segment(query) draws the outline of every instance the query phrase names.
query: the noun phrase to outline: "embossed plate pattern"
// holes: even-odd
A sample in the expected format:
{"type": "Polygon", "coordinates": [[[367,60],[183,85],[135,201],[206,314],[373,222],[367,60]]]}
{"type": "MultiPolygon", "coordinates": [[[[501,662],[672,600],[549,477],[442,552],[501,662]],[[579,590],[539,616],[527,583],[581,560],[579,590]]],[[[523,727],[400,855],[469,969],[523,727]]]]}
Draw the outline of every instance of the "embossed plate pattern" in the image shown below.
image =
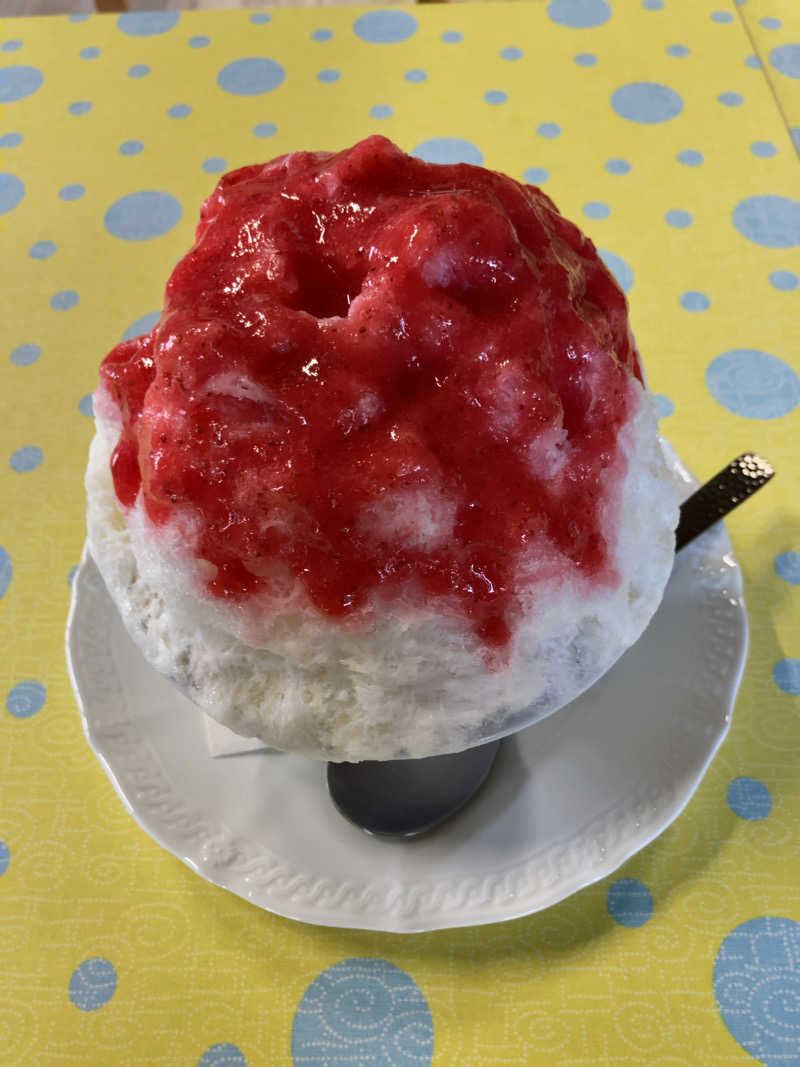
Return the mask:
{"type": "MultiPolygon", "coordinates": [[[[87,737],[128,810],[152,837],[207,879],[274,913],[316,924],[406,932],[494,922],[533,913],[607,875],[666,828],[685,806],[727,730],[746,654],[747,628],[740,575],[725,529],[719,525],[679,554],[662,604],[646,633],[593,688],[567,707],[506,741],[489,782],[469,808],[431,835],[405,843],[370,838],[346,822],[327,799],[324,764],[289,755],[261,751],[213,761],[207,753],[201,712],[147,665],[125,631],[91,556],[86,552],[75,578],[67,636],[68,662],[87,737]]],[[[674,466],[690,492],[695,483],[670,450],[674,466]]]]}

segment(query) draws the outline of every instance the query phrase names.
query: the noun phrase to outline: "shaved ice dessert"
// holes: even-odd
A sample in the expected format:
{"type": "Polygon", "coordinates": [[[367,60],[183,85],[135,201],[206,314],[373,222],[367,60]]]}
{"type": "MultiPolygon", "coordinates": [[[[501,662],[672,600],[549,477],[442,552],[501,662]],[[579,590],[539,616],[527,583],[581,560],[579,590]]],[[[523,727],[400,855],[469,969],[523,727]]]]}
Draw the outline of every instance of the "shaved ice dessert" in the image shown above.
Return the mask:
{"type": "Polygon", "coordinates": [[[673,563],[677,494],[659,444],[654,408],[629,329],[625,297],[588,239],[539,190],[477,166],[426,164],[376,135],[340,153],[297,152],[226,174],[202,208],[195,243],[168,279],[161,320],[147,335],[119,344],[102,362],[87,478],[89,546],[127,628],[149,663],[215,718],[240,734],[316,758],[350,760],[418,757],[460,750],[535,721],[567,703],[605,672],[640,635],[660,602],[673,563]]]}

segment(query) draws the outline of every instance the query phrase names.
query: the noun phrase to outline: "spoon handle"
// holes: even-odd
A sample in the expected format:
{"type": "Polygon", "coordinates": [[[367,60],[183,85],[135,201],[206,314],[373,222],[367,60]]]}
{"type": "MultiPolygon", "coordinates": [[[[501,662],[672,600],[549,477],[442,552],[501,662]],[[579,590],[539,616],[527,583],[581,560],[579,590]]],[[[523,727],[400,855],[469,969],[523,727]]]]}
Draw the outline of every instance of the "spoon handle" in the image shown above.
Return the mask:
{"type": "Polygon", "coordinates": [[[776,472],[768,462],[754,453],[747,452],[740,455],[725,468],[705,483],[681,505],[679,522],[676,531],[676,552],[733,510],[770,480],[776,472]]]}

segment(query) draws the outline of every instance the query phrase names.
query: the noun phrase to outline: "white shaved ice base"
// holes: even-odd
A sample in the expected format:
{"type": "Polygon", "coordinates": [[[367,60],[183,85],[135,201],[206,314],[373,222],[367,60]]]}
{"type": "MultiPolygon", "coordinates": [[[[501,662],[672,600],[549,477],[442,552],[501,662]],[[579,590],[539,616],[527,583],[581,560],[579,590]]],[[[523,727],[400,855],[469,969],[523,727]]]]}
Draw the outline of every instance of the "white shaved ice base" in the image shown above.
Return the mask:
{"type": "MultiPolygon", "coordinates": [[[[119,434],[119,421],[109,396],[96,395],[97,427],[86,476],[89,546],[126,626],[148,661],[213,717],[241,735],[257,737],[271,746],[316,758],[348,761],[424,756],[459,750],[534,722],[567,703],[600,677],[641,634],[660,602],[672,566],[678,510],[677,488],[661,451],[652,399],[634,382],[636,413],[620,437],[628,468],[622,483],[621,517],[613,559],[621,581],[611,590],[567,573],[558,552],[540,539],[522,568],[535,581],[515,630],[508,667],[495,671],[487,669],[483,648],[461,618],[427,615],[412,604],[375,605],[367,621],[340,623],[311,611],[289,573],[274,572],[267,601],[254,597],[245,605],[229,605],[204,593],[201,583],[213,574],[213,565],[193,559],[185,546],[194,539],[192,521],[182,520],[154,529],[138,503],[124,519],[117,504],[108,463],[119,434]]],[[[382,505],[372,518],[390,536],[426,547],[451,534],[453,514],[448,500],[434,493],[382,505]]],[[[555,477],[560,466],[560,441],[541,442],[555,477]]]]}

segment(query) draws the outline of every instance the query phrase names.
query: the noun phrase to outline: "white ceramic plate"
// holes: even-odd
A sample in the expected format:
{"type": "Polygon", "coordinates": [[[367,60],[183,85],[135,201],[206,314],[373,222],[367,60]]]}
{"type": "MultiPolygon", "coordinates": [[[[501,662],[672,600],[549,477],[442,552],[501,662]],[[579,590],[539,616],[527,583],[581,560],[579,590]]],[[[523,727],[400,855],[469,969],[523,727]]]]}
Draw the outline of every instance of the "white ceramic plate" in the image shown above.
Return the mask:
{"type": "MultiPolygon", "coordinates": [[[[202,713],[148,666],[124,629],[93,560],[86,552],[74,582],[67,636],[68,662],[87,737],[128,810],[151,836],[205,878],[273,912],[305,922],[337,926],[405,932],[496,922],[535,912],[606,876],[665,829],[685,806],[726,733],[746,654],[747,630],[740,572],[721,524],[679,554],[661,607],[644,635],[595,686],[569,706],[506,741],[488,783],[469,807],[432,834],[405,843],[371,838],[344,821],[328,800],[324,763],[263,751],[214,760],[208,754],[202,713]]],[[[674,456],[674,467],[690,489],[693,480],[674,456]]]]}

